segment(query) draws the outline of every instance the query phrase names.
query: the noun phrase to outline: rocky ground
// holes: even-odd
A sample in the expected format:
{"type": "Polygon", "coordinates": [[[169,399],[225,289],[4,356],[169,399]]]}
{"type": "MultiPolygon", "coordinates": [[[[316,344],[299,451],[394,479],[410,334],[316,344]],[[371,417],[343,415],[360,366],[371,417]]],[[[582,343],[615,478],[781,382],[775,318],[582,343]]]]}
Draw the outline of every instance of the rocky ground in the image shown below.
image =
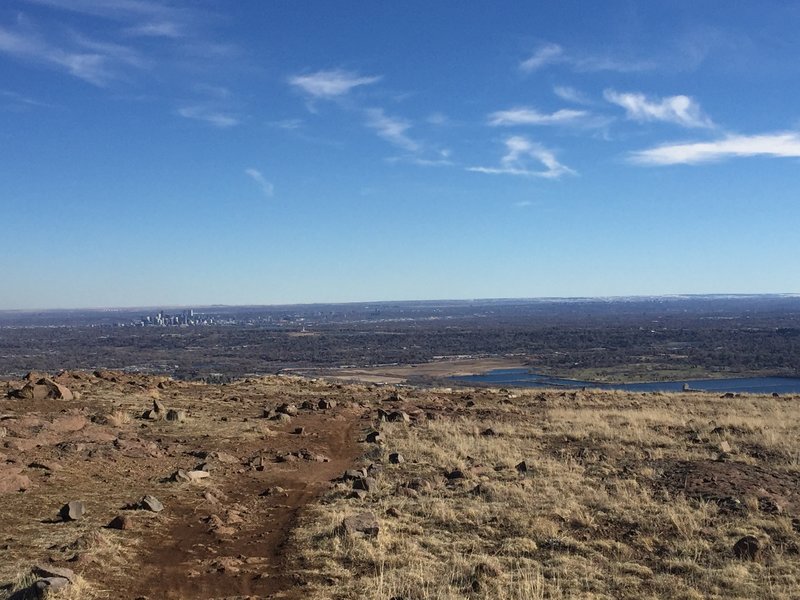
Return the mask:
{"type": "Polygon", "coordinates": [[[800,406],[797,398],[596,392],[422,389],[356,385],[289,377],[247,379],[228,385],[193,384],[116,372],[69,372],[0,383],[0,598],[303,598],[430,599],[471,598],[797,598],[800,587],[800,406]]]}

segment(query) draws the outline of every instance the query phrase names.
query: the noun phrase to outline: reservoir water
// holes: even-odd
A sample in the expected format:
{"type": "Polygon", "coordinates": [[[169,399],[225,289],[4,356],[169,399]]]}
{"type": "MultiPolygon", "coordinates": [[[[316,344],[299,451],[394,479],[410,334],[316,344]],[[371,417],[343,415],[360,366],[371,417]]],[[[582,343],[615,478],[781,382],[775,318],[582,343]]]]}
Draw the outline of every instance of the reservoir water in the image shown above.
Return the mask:
{"type": "Polygon", "coordinates": [[[499,387],[567,388],[571,389],[587,387],[597,389],[620,390],[638,392],[652,392],[661,391],[666,392],[683,391],[685,384],[694,391],[722,392],[764,394],[800,394],[800,378],[776,377],[751,377],[716,379],[697,379],[691,380],[635,383],[603,383],[557,378],[534,373],[524,368],[498,369],[475,375],[453,377],[454,380],[467,385],[487,385],[499,387]]]}

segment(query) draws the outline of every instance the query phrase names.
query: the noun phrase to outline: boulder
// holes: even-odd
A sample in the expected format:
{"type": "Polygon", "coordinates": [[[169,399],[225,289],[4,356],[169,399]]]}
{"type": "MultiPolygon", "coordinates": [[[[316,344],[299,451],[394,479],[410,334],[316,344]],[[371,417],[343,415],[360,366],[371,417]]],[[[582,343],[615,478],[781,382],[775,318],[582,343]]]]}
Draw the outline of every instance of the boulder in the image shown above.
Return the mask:
{"type": "Polygon", "coordinates": [[[56,577],[67,579],[70,583],[75,583],[76,575],[72,569],[51,566],[47,565],[37,564],[32,569],[33,574],[41,578],[56,577]]]}
{"type": "Polygon", "coordinates": [[[49,597],[52,593],[56,593],[72,585],[68,579],[61,577],[45,577],[34,582],[32,589],[36,597],[41,598],[49,597]]]}
{"type": "Polygon", "coordinates": [[[366,492],[371,493],[377,490],[377,482],[375,478],[369,477],[364,477],[353,480],[353,489],[358,490],[362,490],[366,492]]]}
{"type": "Polygon", "coordinates": [[[392,422],[397,422],[410,423],[410,416],[406,412],[402,411],[394,411],[389,413],[385,420],[392,422]]]}
{"type": "Polygon", "coordinates": [[[186,412],[182,410],[169,409],[166,414],[166,420],[168,421],[181,422],[185,422],[186,418],[186,412]]]}
{"type": "Polygon", "coordinates": [[[370,537],[377,537],[380,529],[376,516],[371,512],[365,512],[355,515],[349,516],[344,519],[340,528],[340,532],[345,535],[350,535],[370,537]]]}
{"type": "Polygon", "coordinates": [[[127,530],[132,528],[132,520],[129,516],[125,515],[118,515],[111,520],[107,526],[110,529],[123,530],[127,530]]]}
{"type": "Polygon", "coordinates": [[[284,403],[277,408],[277,412],[283,414],[291,416],[295,416],[298,414],[298,410],[296,406],[292,404],[288,403],[284,403]]]}
{"type": "Polygon", "coordinates": [[[389,455],[389,459],[390,463],[395,464],[400,464],[404,462],[405,462],[405,460],[401,453],[392,453],[389,455]]]}
{"type": "Polygon", "coordinates": [[[153,512],[161,512],[164,508],[163,504],[156,498],[151,495],[145,495],[139,503],[138,507],[143,510],[147,510],[153,512]]]}
{"type": "Polygon", "coordinates": [[[74,521],[80,519],[85,514],[85,504],[81,501],[71,501],[63,506],[60,510],[59,514],[64,521],[74,521]]]}
{"type": "Polygon", "coordinates": [[[74,395],[70,389],[48,378],[41,378],[35,381],[30,381],[23,387],[8,393],[8,397],[29,400],[61,399],[69,401],[74,400],[74,395]]]}
{"type": "Polygon", "coordinates": [[[0,464],[0,494],[20,492],[30,489],[32,485],[30,478],[22,473],[22,469],[14,467],[4,467],[0,464]]]}
{"type": "Polygon", "coordinates": [[[756,537],[748,535],[743,537],[736,542],[733,547],[734,556],[741,560],[757,561],[760,558],[762,551],[761,545],[759,541],[756,537]]]}

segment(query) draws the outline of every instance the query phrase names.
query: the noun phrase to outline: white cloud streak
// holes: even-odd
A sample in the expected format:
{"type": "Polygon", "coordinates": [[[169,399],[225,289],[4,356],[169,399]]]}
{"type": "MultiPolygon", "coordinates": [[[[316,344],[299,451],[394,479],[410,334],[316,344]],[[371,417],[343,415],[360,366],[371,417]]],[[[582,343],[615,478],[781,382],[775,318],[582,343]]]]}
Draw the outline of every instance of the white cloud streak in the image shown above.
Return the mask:
{"type": "Polygon", "coordinates": [[[519,68],[523,71],[529,73],[540,69],[550,64],[564,61],[564,52],[562,47],[557,44],[550,43],[542,46],[533,53],[530,57],[519,64],[519,68]]]}
{"type": "Polygon", "coordinates": [[[658,166],[684,164],[698,164],[719,161],[731,158],[761,156],[779,158],[800,158],[800,135],[796,132],[779,132],[779,133],[755,135],[730,135],[718,140],[706,142],[695,142],[663,145],[633,153],[630,157],[630,161],[637,164],[658,166]]]}
{"type": "Polygon", "coordinates": [[[519,63],[520,70],[526,73],[531,73],[555,64],[565,65],[577,72],[587,72],[610,71],[625,73],[641,71],[653,68],[654,64],[648,61],[630,60],[632,61],[621,60],[605,56],[583,56],[567,53],[559,44],[548,43],[541,46],[528,58],[519,63]]]}
{"type": "Polygon", "coordinates": [[[408,121],[398,118],[386,115],[383,109],[374,108],[366,110],[367,118],[366,126],[376,131],[377,135],[391,143],[403,149],[413,152],[418,152],[421,148],[421,144],[410,138],[405,132],[412,126],[408,121]]]}
{"type": "Polygon", "coordinates": [[[489,115],[489,124],[493,126],[538,125],[559,125],[572,123],[587,116],[587,112],[582,110],[562,109],[550,114],[539,113],[536,109],[526,107],[518,107],[507,110],[494,112],[489,115]]]}
{"type": "Polygon", "coordinates": [[[240,122],[238,118],[228,113],[216,111],[208,107],[200,105],[194,105],[181,107],[177,110],[177,114],[182,117],[205,122],[219,128],[228,128],[238,125],[240,122]]]}
{"type": "Polygon", "coordinates": [[[682,95],[671,96],[660,99],[650,99],[641,93],[620,93],[608,88],[604,93],[606,100],[625,109],[627,118],[640,122],[660,121],[673,123],[688,128],[713,128],[714,125],[710,118],[705,115],[697,102],[688,96],[682,95]]]}
{"type": "Polygon", "coordinates": [[[254,168],[248,168],[244,170],[246,174],[257,183],[263,193],[267,198],[271,198],[274,194],[274,187],[272,183],[266,180],[261,172],[254,168]]]}
{"type": "Polygon", "coordinates": [[[79,48],[67,50],[49,43],[30,32],[21,33],[0,27],[0,52],[22,59],[55,67],[73,76],[100,87],[107,85],[112,80],[118,78],[120,68],[126,66],[142,67],[145,63],[134,50],[121,45],[98,42],[79,36],[74,36],[74,43],[79,48]]]}
{"type": "Polygon", "coordinates": [[[502,158],[500,167],[467,167],[468,171],[490,174],[505,174],[529,177],[539,177],[549,179],[557,179],[565,175],[575,175],[575,171],[559,162],[552,151],[522,136],[512,136],[505,141],[507,152],[502,158]],[[539,163],[544,166],[545,170],[536,170],[531,166],[532,162],[539,163]]]}
{"type": "Polygon", "coordinates": [[[553,89],[553,93],[564,101],[576,104],[591,104],[591,102],[581,91],[569,86],[555,86],[553,89]]]}
{"type": "Polygon", "coordinates": [[[315,98],[330,99],[348,94],[353,88],[372,84],[377,82],[383,77],[379,76],[361,76],[356,73],[337,69],[335,70],[324,70],[306,75],[296,75],[289,78],[289,83],[315,98]]]}

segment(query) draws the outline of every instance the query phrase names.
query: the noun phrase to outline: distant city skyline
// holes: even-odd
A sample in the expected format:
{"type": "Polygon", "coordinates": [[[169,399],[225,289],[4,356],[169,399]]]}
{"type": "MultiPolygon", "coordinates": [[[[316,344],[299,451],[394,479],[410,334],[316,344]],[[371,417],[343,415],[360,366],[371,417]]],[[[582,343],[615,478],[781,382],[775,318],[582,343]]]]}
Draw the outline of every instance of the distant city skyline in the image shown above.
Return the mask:
{"type": "Polygon", "coordinates": [[[800,5],[775,1],[756,3],[611,1],[590,9],[585,2],[389,3],[298,1],[292,3],[136,0],[10,0],[0,5],[0,213],[3,217],[0,309],[245,305],[497,298],[632,296],[721,293],[798,293],[800,113],[797,107],[800,5]]]}

